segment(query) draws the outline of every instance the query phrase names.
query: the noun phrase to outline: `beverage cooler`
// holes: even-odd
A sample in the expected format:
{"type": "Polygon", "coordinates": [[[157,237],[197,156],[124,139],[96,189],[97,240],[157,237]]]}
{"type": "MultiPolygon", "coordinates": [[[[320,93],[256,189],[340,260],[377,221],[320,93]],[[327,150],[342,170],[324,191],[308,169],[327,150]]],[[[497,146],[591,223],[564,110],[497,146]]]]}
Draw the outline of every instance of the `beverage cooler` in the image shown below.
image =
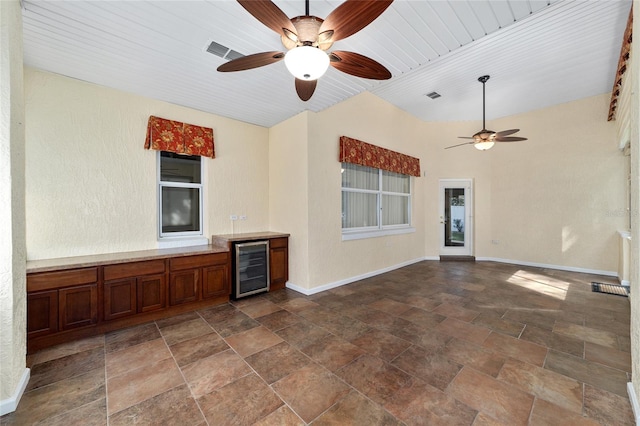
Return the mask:
{"type": "Polygon", "coordinates": [[[234,244],[235,250],[234,264],[235,273],[232,298],[236,299],[250,295],[269,291],[270,284],[269,263],[269,241],[238,243],[234,244]]]}

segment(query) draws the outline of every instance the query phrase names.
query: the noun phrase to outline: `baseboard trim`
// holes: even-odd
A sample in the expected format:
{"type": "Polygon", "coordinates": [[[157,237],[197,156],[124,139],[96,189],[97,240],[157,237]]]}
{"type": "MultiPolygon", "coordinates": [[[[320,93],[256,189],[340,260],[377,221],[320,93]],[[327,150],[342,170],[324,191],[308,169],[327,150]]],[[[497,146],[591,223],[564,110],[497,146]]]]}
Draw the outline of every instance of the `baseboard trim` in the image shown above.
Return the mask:
{"type": "Polygon", "coordinates": [[[620,282],[622,286],[630,287],[630,281],[628,280],[621,280],[620,282]]]}
{"type": "Polygon", "coordinates": [[[627,391],[634,415],[635,421],[636,424],[640,424],[640,408],[632,382],[628,382],[627,385],[627,391]]]}
{"type": "Polygon", "coordinates": [[[27,385],[30,378],[30,369],[26,367],[13,395],[6,399],[0,401],[0,416],[13,412],[17,409],[18,404],[25,390],[27,385]]]}
{"type": "Polygon", "coordinates": [[[487,257],[476,257],[476,261],[489,261],[512,264],[526,266],[568,271],[573,272],[592,274],[596,275],[611,276],[617,277],[618,273],[617,271],[610,271],[591,269],[558,265],[537,263],[538,262],[530,262],[517,260],[487,257]]]}
{"type": "Polygon", "coordinates": [[[347,278],[342,280],[337,281],[309,289],[296,285],[290,282],[286,282],[286,287],[293,290],[308,296],[345,285],[357,281],[368,278],[388,272],[407,266],[426,260],[438,260],[438,257],[420,257],[422,258],[415,259],[374,271],[364,274],[347,278]]]}

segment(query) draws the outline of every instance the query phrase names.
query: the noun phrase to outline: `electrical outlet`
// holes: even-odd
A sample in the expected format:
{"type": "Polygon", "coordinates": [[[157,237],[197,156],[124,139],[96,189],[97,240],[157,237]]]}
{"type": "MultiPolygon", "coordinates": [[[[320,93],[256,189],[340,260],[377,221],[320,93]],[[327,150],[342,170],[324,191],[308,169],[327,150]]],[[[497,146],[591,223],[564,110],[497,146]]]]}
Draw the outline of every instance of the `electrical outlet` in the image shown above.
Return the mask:
{"type": "Polygon", "coordinates": [[[241,215],[240,217],[239,215],[239,220],[243,221],[246,220],[247,220],[247,216],[245,215],[241,215]]]}
{"type": "Polygon", "coordinates": [[[231,215],[230,218],[230,220],[234,221],[238,220],[238,216],[236,215],[231,215]]]}

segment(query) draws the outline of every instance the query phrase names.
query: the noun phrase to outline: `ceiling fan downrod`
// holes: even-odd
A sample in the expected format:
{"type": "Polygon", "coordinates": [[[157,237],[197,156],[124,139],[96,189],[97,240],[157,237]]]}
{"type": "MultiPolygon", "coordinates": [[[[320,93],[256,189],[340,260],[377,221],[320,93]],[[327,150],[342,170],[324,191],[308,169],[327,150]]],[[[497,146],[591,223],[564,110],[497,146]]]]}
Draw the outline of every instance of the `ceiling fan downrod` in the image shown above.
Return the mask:
{"type": "Polygon", "coordinates": [[[489,80],[490,76],[489,75],[485,75],[478,78],[478,81],[482,83],[483,91],[483,131],[486,131],[485,116],[485,83],[489,80]]]}

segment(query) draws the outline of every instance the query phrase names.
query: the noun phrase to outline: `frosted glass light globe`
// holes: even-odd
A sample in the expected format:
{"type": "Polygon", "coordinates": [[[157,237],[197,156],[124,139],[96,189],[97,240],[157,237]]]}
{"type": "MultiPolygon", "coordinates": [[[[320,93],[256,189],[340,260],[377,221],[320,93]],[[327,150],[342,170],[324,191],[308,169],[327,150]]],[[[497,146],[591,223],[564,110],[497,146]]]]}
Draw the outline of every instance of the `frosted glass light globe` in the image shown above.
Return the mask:
{"type": "Polygon", "coordinates": [[[285,55],[284,61],[287,68],[293,76],[301,80],[315,80],[321,77],[327,70],[330,61],[328,55],[323,51],[318,48],[310,46],[299,46],[288,51],[285,55]]]}

